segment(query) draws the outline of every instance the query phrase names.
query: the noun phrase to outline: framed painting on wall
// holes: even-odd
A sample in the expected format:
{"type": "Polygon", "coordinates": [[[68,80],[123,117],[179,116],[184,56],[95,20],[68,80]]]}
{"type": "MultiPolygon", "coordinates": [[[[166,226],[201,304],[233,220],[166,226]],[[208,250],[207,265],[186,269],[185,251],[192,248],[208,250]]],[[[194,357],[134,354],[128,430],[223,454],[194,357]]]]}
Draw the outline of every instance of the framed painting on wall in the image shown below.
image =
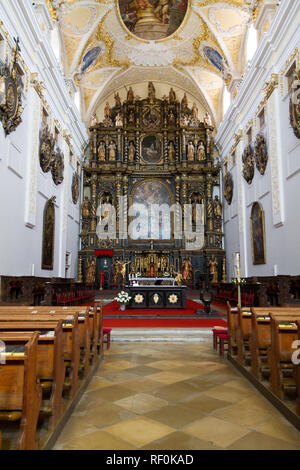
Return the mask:
{"type": "Polygon", "coordinates": [[[265,237],[265,233],[264,212],[261,205],[257,202],[254,202],[252,207],[250,221],[251,231],[252,253],[252,259],[254,265],[266,264],[266,256],[265,237]]]}
{"type": "Polygon", "coordinates": [[[55,223],[55,205],[54,207],[55,198],[51,198],[46,204],[44,209],[43,226],[43,232],[42,255],[42,269],[49,270],[53,270],[54,260],[54,245],[55,223]]]}

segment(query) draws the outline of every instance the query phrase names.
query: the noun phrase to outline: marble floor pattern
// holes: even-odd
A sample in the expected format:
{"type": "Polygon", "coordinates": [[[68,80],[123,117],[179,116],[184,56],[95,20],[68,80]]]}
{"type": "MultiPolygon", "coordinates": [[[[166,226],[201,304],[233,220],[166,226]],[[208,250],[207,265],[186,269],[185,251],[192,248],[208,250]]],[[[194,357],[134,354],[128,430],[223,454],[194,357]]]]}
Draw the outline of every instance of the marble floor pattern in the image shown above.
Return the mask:
{"type": "Polygon", "coordinates": [[[224,359],[219,357],[209,342],[199,343],[112,343],[89,386],[53,448],[59,450],[211,450],[225,449],[240,450],[300,450],[300,433],[243,377],[224,359]]]}

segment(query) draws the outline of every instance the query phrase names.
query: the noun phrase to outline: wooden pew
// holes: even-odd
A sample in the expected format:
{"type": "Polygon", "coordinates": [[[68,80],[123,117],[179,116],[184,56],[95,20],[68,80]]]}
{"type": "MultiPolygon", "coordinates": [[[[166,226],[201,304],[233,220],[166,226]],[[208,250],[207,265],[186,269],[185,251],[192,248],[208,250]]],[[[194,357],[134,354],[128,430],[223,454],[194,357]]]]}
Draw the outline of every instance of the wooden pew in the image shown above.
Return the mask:
{"type": "Polygon", "coordinates": [[[227,323],[229,340],[228,347],[228,353],[232,356],[236,354],[237,344],[236,338],[237,322],[238,308],[236,307],[232,307],[230,303],[227,300],[227,323]]]}
{"type": "Polygon", "coordinates": [[[49,306],[35,307],[27,307],[11,307],[7,308],[0,307],[0,316],[2,312],[17,314],[26,313],[28,312],[34,315],[52,315],[56,317],[62,315],[79,313],[79,333],[81,352],[81,367],[80,369],[83,373],[83,377],[87,376],[90,368],[90,361],[93,363],[96,359],[97,344],[96,342],[97,334],[96,330],[97,320],[95,316],[98,312],[88,307],[81,308],[72,306],[64,307],[49,306]]]}
{"type": "Polygon", "coordinates": [[[20,428],[18,442],[18,450],[34,450],[38,448],[37,434],[36,431],[42,396],[41,388],[37,376],[37,360],[38,332],[34,332],[16,336],[0,333],[0,340],[5,342],[6,352],[1,354],[5,360],[5,364],[1,364],[0,379],[0,421],[15,421],[20,420],[20,428]],[[14,349],[17,345],[21,350],[21,352],[14,353],[6,351],[13,346],[14,349]]]}
{"type": "Polygon", "coordinates": [[[262,380],[264,375],[268,376],[269,368],[267,361],[267,351],[271,344],[271,340],[270,311],[272,311],[273,315],[296,315],[300,313],[300,309],[293,308],[271,307],[256,307],[251,309],[252,314],[251,319],[252,331],[250,340],[251,360],[251,372],[258,380],[262,380]]]}
{"type": "MultiPolygon", "coordinates": [[[[298,403],[297,410],[298,415],[300,416],[300,343],[299,343],[298,342],[297,350],[294,350],[295,356],[296,354],[296,359],[298,362],[298,364],[294,364],[295,374],[296,385],[297,391],[297,399],[298,403]]],[[[297,320],[298,334],[298,341],[300,342],[300,322],[299,320],[297,320]]]]}
{"type": "Polygon", "coordinates": [[[50,415],[50,427],[54,428],[62,414],[62,399],[65,376],[65,367],[63,353],[63,320],[47,322],[30,321],[28,322],[12,322],[0,321],[0,335],[4,332],[7,336],[10,334],[16,336],[25,332],[39,331],[37,351],[37,375],[40,381],[41,387],[43,392],[50,392],[49,408],[42,411],[50,415]]]}
{"type": "Polygon", "coordinates": [[[251,325],[251,314],[250,307],[243,307],[241,308],[238,304],[237,311],[237,321],[236,332],[237,354],[237,359],[240,364],[245,365],[250,352],[249,342],[252,330],[251,325]]]}
{"type": "Polygon", "coordinates": [[[27,312],[22,314],[18,313],[9,314],[0,313],[0,321],[12,322],[29,322],[33,320],[42,322],[46,322],[63,319],[63,352],[65,364],[67,366],[69,374],[65,381],[65,385],[69,388],[71,399],[76,393],[79,386],[79,368],[80,356],[79,333],[78,313],[73,315],[67,314],[56,315],[38,314],[33,315],[27,312]]]}
{"type": "Polygon", "coordinates": [[[296,388],[296,383],[293,377],[292,377],[294,366],[291,360],[294,350],[292,347],[293,342],[298,339],[298,331],[297,320],[300,320],[300,313],[292,315],[276,315],[272,312],[270,313],[271,321],[271,343],[267,355],[270,368],[270,386],[273,393],[283,400],[285,390],[296,388]]]}

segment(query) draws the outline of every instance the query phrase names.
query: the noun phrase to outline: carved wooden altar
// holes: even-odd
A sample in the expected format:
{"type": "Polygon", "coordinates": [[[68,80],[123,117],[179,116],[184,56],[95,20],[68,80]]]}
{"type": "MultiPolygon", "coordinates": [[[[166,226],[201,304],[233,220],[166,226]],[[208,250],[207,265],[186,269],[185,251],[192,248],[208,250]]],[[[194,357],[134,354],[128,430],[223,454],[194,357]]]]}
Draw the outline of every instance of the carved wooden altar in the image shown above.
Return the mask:
{"type": "MultiPolygon", "coordinates": [[[[90,130],[90,156],[84,167],[83,195],[82,200],[81,248],[79,252],[78,280],[86,283],[86,271],[91,258],[95,258],[97,264],[94,283],[98,286],[101,278],[104,287],[110,287],[114,284],[113,267],[117,260],[130,261],[126,268],[128,273],[140,272],[142,276],[160,276],[166,273],[179,273],[185,260],[192,262],[193,278],[189,283],[197,286],[209,271],[208,264],[214,254],[218,263],[218,280],[222,280],[222,266],[225,253],[222,247],[222,204],[214,197],[215,187],[219,186],[220,166],[213,159],[214,140],[213,135],[214,129],[207,113],[202,122],[198,117],[198,111],[195,103],[188,105],[186,96],[179,102],[172,87],[168,97],[156,98],[154,85],[151,81],[148,86],[148,95],[145,99],[135,98],[130,87],[126,101],[122,103],[118,94],[115,95],[115,106],[111,108],[107,102],[104,112],[104,119],[100,124],[93,114],[90,130]],[[197,250],[188,249],[184,239],[174,238],[174,221],[172,218],[170,232],[167,236],[151,237],[122,238],[121,211],[125,211],[131,204],[147,196],[151,201],[157,193],[163,202],[180,205],[202,203],[205,209],[205,244],[197,250]],[[99,220],[98,205],[111,202],[116,212],[116,236],[105,240],[97,237],[96,228],[99,220]],[[124,196],[125,208],[119,205],[119,196],[124,196]]],[[[128,215],[126,222],[131,220],[128,215]]]]}

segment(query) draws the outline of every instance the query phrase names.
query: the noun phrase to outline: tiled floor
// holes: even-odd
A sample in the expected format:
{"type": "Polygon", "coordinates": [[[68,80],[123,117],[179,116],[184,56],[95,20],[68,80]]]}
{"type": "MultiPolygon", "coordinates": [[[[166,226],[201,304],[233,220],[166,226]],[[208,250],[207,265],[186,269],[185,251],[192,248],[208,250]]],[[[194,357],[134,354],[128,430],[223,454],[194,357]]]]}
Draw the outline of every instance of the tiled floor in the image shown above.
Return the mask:
{"type": "Polygon", "coordinates": [[[300,433],[282,417],[278,411],[236,371],[224,360],[220,359],[213,350],[210,342],[205,343],[112,343],[110,351],[106,352],[104,360],[65,428],[59,438],[54,449],[128,450],[141,449],[158,450],[229,449],[300,450],[300,433]]]}

